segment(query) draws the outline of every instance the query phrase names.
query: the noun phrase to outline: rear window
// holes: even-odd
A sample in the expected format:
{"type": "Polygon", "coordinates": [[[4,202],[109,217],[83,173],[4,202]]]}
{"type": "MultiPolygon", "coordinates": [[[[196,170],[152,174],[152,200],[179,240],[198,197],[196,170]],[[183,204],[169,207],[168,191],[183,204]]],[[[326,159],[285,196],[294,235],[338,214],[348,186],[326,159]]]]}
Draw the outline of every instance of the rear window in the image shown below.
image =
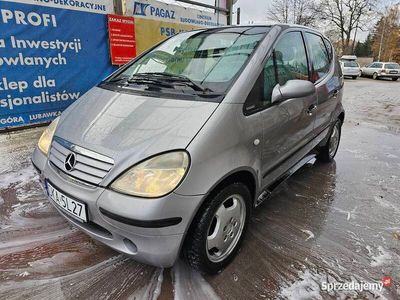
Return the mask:
{"type": "Polygon", "coordinates": [[[344,62],[344,67],[359,67],[357,63],[353,61],[347,61],[349,62],[344,62]]]}
{"type": "Polygon", "coordinates": [[[400,65],[396,63],[392,63],[394,64],[385,64],[385,69],[400,69],[400,65]]]}

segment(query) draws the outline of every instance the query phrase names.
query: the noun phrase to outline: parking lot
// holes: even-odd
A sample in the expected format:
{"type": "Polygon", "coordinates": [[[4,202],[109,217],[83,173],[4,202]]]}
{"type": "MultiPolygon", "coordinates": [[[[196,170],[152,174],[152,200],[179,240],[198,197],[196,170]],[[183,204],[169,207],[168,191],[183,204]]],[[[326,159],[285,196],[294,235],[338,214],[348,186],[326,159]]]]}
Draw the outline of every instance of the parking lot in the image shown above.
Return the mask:
{"type": "Polygon", "coordinates": [[[30,161],[30,155],[44,127],[0,134],[0,299],[22,299],[28,297],[35,299],[215,299],[266,299],[270,298],[315,299],[344,297],[395,299],[400,296],[400,82],[360,78],[345,80],[344,106],[346,110],[346,119],[342,131],[342,141],[334,163],[328,164],[309,163],[284,183],[274,195],[255,212],[247,235],[238,257],[221,274],[214,276],[204,276],[192,270],[180,260],[172,269],[160,269],[141,264],[100,244],[67,224],[44,196],[30,161]],[[374,283],[381,282],[384,276],[391,276],[392,284],[379,291],[323,291],[324,283],[337,283],[355,282],[374,283]]]}

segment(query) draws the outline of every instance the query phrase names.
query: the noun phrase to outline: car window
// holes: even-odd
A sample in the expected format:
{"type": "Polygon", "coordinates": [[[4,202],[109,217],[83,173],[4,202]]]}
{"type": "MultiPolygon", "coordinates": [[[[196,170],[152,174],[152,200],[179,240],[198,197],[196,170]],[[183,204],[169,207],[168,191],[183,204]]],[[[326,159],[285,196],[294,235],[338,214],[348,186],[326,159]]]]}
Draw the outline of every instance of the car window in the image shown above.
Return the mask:
{"type": "Polygon", "coordinates": [[[303,39],[301,32],[290,32],[285,34],[284,34],[275,47],[271,55],[266,62],[262,73],[256,83],[246,102],[245,106],[246,110],[265,108],[271,104],[271,97],[273,89],[277,84],[284,85],[287,81],[296,79],[301,80],[309,80],[308,63],[303,39]]]}
{"type": "Polygon", "coordinates": [[[297,79],[302,80],[308,80],[308,66],[306,53],[302,36],[300,32],[289,32],[284,35],[277,44],[274,50],[275,62],[277,70],[279,84],[283,85],[289,80],[297,79]]]}
{"type": "Polygon", "coordinates": [[[374,67],[375,68],[382,68],[383,66],[383,64],[381,63],[376,63],[374,67]]]}
{"type": "Polygon", "coordinates": [[[296,79],[301,80],[309,80],[307,56],[302,36],[300,32],[289,32],[282,37],[274,48],[273,54],[266,63],[264,69],[264,73],[263,106],[268,106],[271,102],[271,97],[273,89],[277,83],[284,85],[287,81],[296,79]]]}
{"type": "Polygon", "coordinates": [[[324,38],[323,40],[324,40],[326,48],[328,52],[329,60],[332,61],[333,57],[333,49],[332,45],[328,39],[324,38]]]}
{"type": "Polygon", "coordinates": [[[330,67],[330,62],[328,54],[325,45],[321,36],[311,33],[306,33],[307,41],[312,62],[313,68],[313,72],[311,77],[312,81],[316,81],[326,76],[329,71],[330,67]]]}
{"type": "MultiPolygon", "coordinates": [[[[225,93],[259,44],[269,31],[270,27],[263,27],[258,30],[251,28],[243,27],[235,30],[227,29],[220,29],[200,31],[193,31],[181,33],[165,41],[130,64],[121,72],[116,76],[110,78],[110,80],[116,82],[118,78],[132,80],[133,76],[146,75],[150,79],[154,79],[155,74],[167,74],[171,76],[177,76],[184,77],[211,90],[215,93],[225,93]]],[[[172,86],[173,92],[185,94],[181,88],[176,89],[174,84],[172,86]]],[[[159,75],[156,79],[161,80],[159,75]]]]}
{"type": "Polygon", "coordinates": [[[356,62],[350,61],[348,62],[344,62],[344,67],[358,67],[358,64],[356,62]]]}
{"type": "Polygon", "coordinates": [[[392,64],[385,64],[385,69],[400,69],[400,65],[395,63],[390,63],[392,64]]]}

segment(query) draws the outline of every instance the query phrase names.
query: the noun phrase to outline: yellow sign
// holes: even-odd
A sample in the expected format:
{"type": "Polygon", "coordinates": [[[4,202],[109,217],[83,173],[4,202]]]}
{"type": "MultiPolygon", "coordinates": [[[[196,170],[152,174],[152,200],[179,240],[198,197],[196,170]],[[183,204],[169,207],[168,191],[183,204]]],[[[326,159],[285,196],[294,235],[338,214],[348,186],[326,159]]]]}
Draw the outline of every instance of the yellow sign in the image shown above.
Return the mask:
{"type": "Polygon", "coordinates": [[[226,25],[227,19],[225,15],[217,15],[211,12],[197,10],[180,6],[168,4],[152,0],[127,0],[126,15],[134,16],[135,20],[135,30],[137,53],[138,55],[150,48],[161,41],[180,32],[203,28],[221,26],[226,25]]]}

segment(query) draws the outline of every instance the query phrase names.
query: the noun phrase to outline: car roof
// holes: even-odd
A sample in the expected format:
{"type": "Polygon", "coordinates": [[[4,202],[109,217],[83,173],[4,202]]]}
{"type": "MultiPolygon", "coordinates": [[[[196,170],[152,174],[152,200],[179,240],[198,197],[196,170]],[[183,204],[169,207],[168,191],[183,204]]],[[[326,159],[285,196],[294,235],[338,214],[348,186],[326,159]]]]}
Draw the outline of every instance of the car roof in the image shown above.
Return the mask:
{"type": "MultiPolygon", "coordinates": [[[[273,27],[280,27],[283,31],[287,29],[294,28],[302,29],[305,30],[313,32],[320,35],[329,40],[325,35],[317,30],[314,29],[306,26],[294,24],[278,23],[270,23],[266,24],[251,24],[229,25],[217,27],[208,28],[204,29],[200,29],[200,31],[206,32],[210,32],[217,31],[233,29],[233,30],[238,29],[243,29],[243,32],[248,29],[257,28],[264,28],[269,29],[273,27]]],[[[199,29],[195,30],[192,31],[198,31],[199,29]]]]}

